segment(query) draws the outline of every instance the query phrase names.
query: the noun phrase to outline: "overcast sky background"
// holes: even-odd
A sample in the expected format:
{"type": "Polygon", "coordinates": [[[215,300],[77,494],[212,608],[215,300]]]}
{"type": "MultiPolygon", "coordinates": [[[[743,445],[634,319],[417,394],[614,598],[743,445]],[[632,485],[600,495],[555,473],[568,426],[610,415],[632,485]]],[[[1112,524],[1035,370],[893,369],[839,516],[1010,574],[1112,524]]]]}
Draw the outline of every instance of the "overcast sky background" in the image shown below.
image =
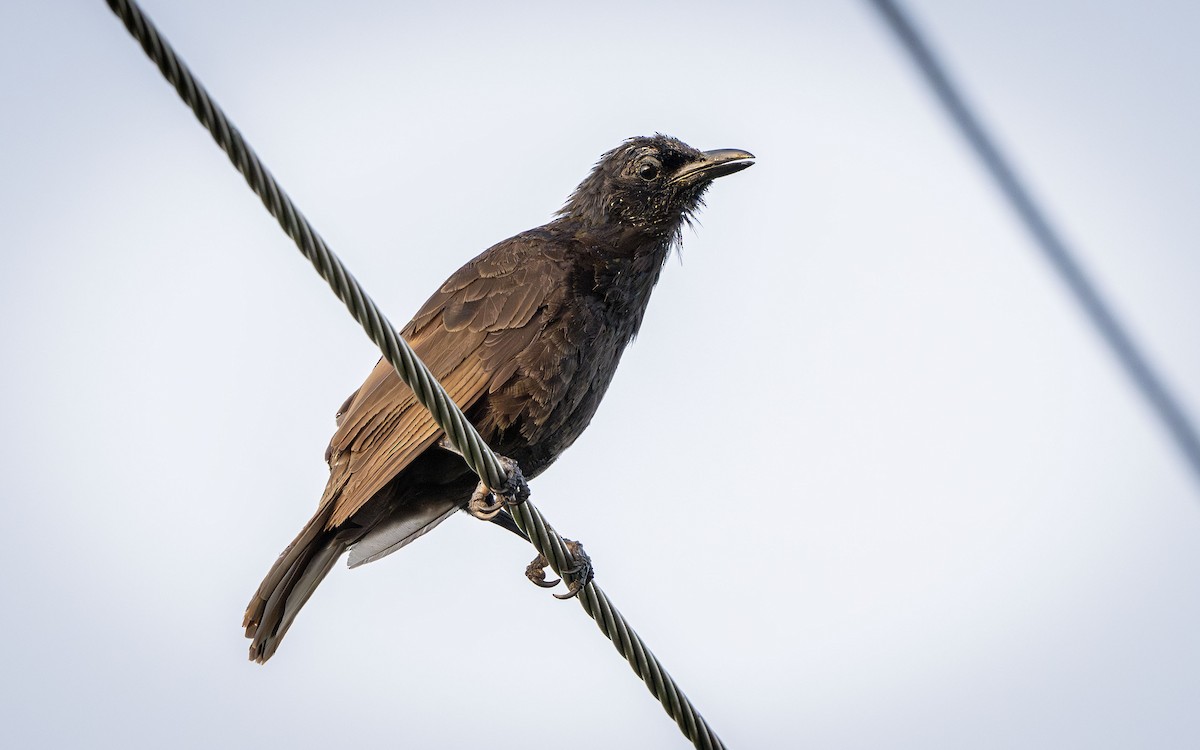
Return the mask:
{"type": "MultiPolygon", "coordinates": [[[[601,154],[630,135],[668,132],[700,148],[747,148],[759,164],[713,186],[700,225],[665,271],[643,327],[590,430],[533,488],[536,503],[563,534],[586,542],[602,584],[731,748],[1192,748],[1200,746],[1200,484],[998,195],[867,3],[313,3],[147,0],[146,8],[342,259],[399,325],[451,271],[492,243],[547,220],[601,154]]],[[[327,473],[321,460],[337,408],[379,356],[101,1],[0,5],[0,231],[5,269],[0,273],[0,471],[6,538],[0,553],[0,746],[60,748],[484,747],[681,748],[688,744],[576,603],[560,603],[522,577],[532,548],[464,515],[380,564],[330,574],[267,667],[247,662],[240,616],[264,572],[314,509],[327,473]]],[[[913,2],[910,6],[1094,276],[1193,415],[1200,415],[1200,46],[1200,5],[1175,2],[913,2]]]]}

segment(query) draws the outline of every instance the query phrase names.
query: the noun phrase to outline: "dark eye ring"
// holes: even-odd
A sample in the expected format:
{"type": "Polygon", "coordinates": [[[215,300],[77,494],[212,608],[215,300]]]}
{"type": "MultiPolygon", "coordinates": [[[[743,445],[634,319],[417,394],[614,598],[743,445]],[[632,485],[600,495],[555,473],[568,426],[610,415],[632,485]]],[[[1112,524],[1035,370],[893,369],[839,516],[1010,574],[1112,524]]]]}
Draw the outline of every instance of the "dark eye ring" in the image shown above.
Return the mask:
{"type": "Polygon", "coordinates": [[[637,170],[638,176],[647,181],[651,181],[658,177],[661,167],[658,161],[653,159],[648,159],[641,164],[637,170]]]}

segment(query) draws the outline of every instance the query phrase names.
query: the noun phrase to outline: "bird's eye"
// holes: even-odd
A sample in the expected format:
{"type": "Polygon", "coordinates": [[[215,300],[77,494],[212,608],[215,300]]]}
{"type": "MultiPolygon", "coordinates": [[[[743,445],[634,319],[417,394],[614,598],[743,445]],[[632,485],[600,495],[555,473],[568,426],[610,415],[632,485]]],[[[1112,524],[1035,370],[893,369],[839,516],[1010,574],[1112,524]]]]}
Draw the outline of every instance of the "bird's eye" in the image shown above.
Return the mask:
{"type": "Polygon", "coordinates": [[[638,176],[647,181],[651,181],[657,178],[661,170],[661,164],[655,159],[651,159],[644,160],[637,170],[638,176]]]}

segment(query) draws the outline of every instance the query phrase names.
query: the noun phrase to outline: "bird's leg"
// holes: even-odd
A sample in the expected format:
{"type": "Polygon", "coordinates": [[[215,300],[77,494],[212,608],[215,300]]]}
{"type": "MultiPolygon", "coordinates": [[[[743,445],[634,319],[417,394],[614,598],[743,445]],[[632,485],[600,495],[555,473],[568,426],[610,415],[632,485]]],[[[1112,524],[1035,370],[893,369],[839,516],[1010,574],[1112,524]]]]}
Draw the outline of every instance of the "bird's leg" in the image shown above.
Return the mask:
{"type": "Polygon", "coordinates": [[[471,515],[480,520],[492,520],[504,510],[506,504],[502,499],[498,499],[487,487],[481,480],[468,502],[466,509],[471,515]]]}
{"type": "MultiPolygon", "coordinates": [[[[496,455],[506,472],[507,478],[503,486],[492,490],[481,480],[467,502],[466,510],[477,518],[497,523],[529,541],[529,537],[518,527],[509,514],[502,515],[507,507],[525,502],[530,496],[529,487],[517,463],[508,457],[496,455]]],[[[594,569],[590,558],[584,550],[582,543],[563,538],[569,565],[560,572],[568,579],[568,591],[564,594],[555,594],[555,598],[566,599],[574,598],[594,578],[594,569]]],[[[544,588],[553,588],[563,581],[559,579],[547,582],[545,570],[551,564],[544,555],[540,554],[527,566],[526,575],[534,584],[544,588]]],[[[447,438],[443,437],[438,444],[440,448],[462,455],[447,438]]]]}
{"type": "MultiPolygon", "coordinates": [[[[467,502],[466,510],[477,519],[490,521],[496,518],[507,506],[521,504],[529,498],[530,492],[528,485],[517,463],[509,458],[497,455],[497,459],[505,470],[507,478],[503,486],[492,490],[481,480],[467,502]]],[[[462,455],[445,436],[439,442],[439,447],[462,455]]]]}
{"type": "MultiPolygon", "coordinates": [[[[582,543],[563,538],[571,566],[562,570],[563,575],[569,578],[567,593],[553,595],[557,598],[565,600],[575,597],[594,578],[594,569],[590,558],[583,549],[582,543]]],[[[550,564],[546,556],[540,553],[527,567],[526,575],[534,584],[544,588],[551,588],[562,582],[558,579],[547,581],[545,570],[550,564]]]]}
{"type": "Polygon", "coordinates": [[[490,521],[500,514],[507,506],[523,503],[529,498],[530,492],[528,485],[517,463],[511,459],[503,456],[497,456],[507,475],[506,483],[501,487],[492,490],[481,480],[477,486],[467,504],[467,511],[477,518],[490,521]]]}

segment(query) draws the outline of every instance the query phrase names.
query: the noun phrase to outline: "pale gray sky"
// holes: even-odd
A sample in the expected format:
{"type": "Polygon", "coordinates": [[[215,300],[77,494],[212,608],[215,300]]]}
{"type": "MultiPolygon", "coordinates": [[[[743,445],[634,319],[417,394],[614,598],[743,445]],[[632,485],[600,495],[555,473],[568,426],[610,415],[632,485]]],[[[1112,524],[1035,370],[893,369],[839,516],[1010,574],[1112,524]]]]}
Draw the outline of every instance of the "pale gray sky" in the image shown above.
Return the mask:
{"type": "MultiPolygon", "coordinates": [[[[401,323],[452,270],[490,244],[548,219],[600,154],[629,135],[669,132],[700,148],[740,147],[758,154],[759,164],[714,186],[698,228],[666,270],[644,325],[589,432],[533,487],[535,501],[565,535],[585,541],[603,584],[731,748],[1191,748],[1200,745],[1200,491],[1173,446],[1030,243],[866,3],[310,3],[146,0],[146,8],[374,298],[401,323]]],[[[62,748],[482,747],[683,748],[687,742],[575,603],[560,603],[523,579],[529,546],[464,516],[381,563],[329,576],[266,668],[248,663],[239,618],[264,571],[316,506],[334,412],[378,355],[101,1],[0,7],[0,197],[5,268],[0,277],[0,403],[6,426],[0,452],[7,540],[0,548],[0,746],[62,748]]],[[[1200,103],[1200,9],[1187,3],[913,1],[910,5],[1082,258],[1193,414],[1200,414],[1200,103]]]]}

